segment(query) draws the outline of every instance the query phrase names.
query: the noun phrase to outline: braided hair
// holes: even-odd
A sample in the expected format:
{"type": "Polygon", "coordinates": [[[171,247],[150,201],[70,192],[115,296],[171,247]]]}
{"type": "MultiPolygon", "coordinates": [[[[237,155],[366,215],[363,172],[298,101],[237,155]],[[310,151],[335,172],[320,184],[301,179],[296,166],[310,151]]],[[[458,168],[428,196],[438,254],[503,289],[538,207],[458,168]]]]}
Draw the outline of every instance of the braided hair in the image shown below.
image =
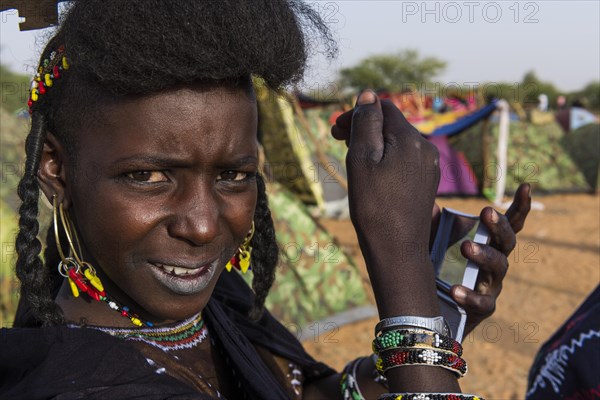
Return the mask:
{"type": "MultiPolygon", "coordinates": [[[[39,239],[38,206],[40,188],[36,177],[47,132],[51,132],[66,149],[72,163],[76,163],[78,129],[86,122],[98,115],[102,107],[123,96],[150,94],[187,84],[198,83],[219,84],[251,88],[251,76],[260,77],[273,91],[298,82],[302,77],[308,55],[318,38],[329,56],[333,56],[337,50],[327,26],[316,11],[297,0],[258,0],[248,1],[230,0],[208,1],[176,0],[75,0],[67,11],[59,27],[41,54],[40,65],[60,46],[64,46],[70,66],[55,83],[31,108],[31,129],[26,140],[26,168],[17,191],[22,202],[19,212],[19,232],[16,239],[17,260],[16,273],[21,283],[21,295],[14,326],[49,326],[65,323],[62,311],[54,301],[62,282],[55,265],[60,261],[52,225],[48,229],[43,263],[40,257],[42,246],[39,239]]],[[[251,319],[260,319],[268,292],[274,280],[279,255],[263,178],[258,175],[257,182],[258,195],[254,218],[255,234],[250,245],[254,248],[252,262],[255,302],[250,312],[251,319]]]]}

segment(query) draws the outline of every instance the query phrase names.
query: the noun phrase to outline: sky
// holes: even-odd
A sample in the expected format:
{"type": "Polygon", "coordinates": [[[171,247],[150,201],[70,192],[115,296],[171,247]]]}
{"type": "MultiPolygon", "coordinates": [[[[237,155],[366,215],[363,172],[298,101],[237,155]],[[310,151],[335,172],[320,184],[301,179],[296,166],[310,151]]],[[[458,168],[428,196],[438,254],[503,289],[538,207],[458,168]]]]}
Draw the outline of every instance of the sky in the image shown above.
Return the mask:
{"type": "MultiPolygon", "coordinates": [[[[539,1],[368,1],[364,0],[322,1],[307,0],[331,26],[339,46],[339,56],[331,62],[318,53],[313,57],[305,78],[305,87],[325,87],[336,78],[338,69],[355,65],[361,60],[375,54],[398,52],[407,49],[416,49],[424,56],[432,56],[447,62],[447,69],[435,80],[444,83],[452,82],[469,85],[488,82],[519,82],[527,71],[534,70],[540,79],[554,83],[562,91],[579,90],[592,80],[600,80],[600,0],[578,1],[557,0],[539,1]]],[[[0,31],[0,61],[14,70],[32,74],[42,44],[50,31],[19,32],[17,25],[18,17],[14,11],[1,12],[0,31]]]]}

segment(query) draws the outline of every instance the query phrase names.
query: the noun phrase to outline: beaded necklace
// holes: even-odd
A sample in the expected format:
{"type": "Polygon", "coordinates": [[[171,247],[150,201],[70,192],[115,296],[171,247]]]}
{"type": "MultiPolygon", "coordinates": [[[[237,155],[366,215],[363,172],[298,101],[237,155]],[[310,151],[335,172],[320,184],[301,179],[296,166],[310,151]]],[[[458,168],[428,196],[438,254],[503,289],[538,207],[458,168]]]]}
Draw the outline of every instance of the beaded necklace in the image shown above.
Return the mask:
{"type": "Polygon", "coordinates": [[[196,346],[203,342],[208,335],[208,330],[202,319],[201,312],[173,326],[134,329],[122,328],[111,328],[95,326],[88,326],[91,328],[96,329],[125,340],[140,341],[161,349],[166,352],[176,350],[191,348],[196,346]]]}

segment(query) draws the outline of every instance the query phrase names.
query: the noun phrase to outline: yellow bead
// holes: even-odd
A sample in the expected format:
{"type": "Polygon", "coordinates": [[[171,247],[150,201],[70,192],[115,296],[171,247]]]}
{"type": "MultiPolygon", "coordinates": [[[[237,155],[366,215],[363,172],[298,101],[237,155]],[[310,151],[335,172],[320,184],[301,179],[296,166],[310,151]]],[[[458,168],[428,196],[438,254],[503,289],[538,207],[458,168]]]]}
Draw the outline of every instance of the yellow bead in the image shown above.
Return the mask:
{"type": "Polygon", "coordinates": [[[229,272],[231,272],[232,268],[232,266],[231,262],[228,262],[226,265],[226,270],[229,272]]]}
{"type": "Polygon", "coordinates": [[[32,101],[36,102],[38,99],[38,93],[37,89],[33,89],[31,93],[31,97],[32,101]]]}
{"type": "Polygon", "coordinates": [[[45,86],[47,87],[51,87],[53,84],[53,82],[51,78],[49,73],[48,73],[44,75],[45,82],[45,86]]]}
{"type": "Polygon", "coordinates": [[[91,269],[86,269],[84,272],[85,277],[88,279],[92,286],[94,286],[97,290],[101,292],[104,291],[103,285],[98,277],[89,270],[91,269]]]}
{"type": "Polygon", "coordinates": [[[90,281],[92,281],[92,279],[96,276],[89,270],[91,269],[86,269],[84,272],[85,277],[90,281]]]}
{"type": "Polygon", "coordinates": [[[239,263],[242,273],[246,273],[250,265],[250,263],[248,259],[246,258],[240,258],[239,263]]]}
{"type": "Polygon", "coordinates": [[[79,297],[79,291],[77,286],[73,281],[71,278],[68,278],[69,283],[72,293],[74,297],[79,297]]]}
{"type": "Polygon", "coordinates": [[[63,56],[62,59],[62,66],[64,70],[65,70],[69,69],[69,65],[67,61],[66,57],[63,56]]]}
{"type": "Polygon", "coordinates": [[[137,326],[142,326],[142,323],[138,318],[132,317],[131,320],[132,323],[137,326]]]}
{"type": "Polygon", "coordinates": [[[103,285],[102,284],[100,280],[97,276],[93,276],[95,277],[90,281],[93,286],[99,291],[101,292],[104,291],[103,285]]]}

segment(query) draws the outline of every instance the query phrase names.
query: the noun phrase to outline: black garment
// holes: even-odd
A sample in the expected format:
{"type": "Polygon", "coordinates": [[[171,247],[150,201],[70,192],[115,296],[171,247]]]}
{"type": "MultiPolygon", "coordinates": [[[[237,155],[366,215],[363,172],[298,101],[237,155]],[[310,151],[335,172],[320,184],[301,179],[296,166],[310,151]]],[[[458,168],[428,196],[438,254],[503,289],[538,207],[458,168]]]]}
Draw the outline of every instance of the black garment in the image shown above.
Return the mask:
{"type": "Polygon", "coordinates": [[[600,399],[600,284],[571,317],[567,321],[542,347],[538,353],[530,371],[527,396],[527,400],[573,399],[600,399]]]}
{"type": "MultiPolygon", "coordinates": [[[[27,328],[1,329],[0,334],[0,400],[73,399],[166,399],[181,400],[211,398],[197,392],[187,384],[157,370],[156,365],[152,365],[137,348],[130,343],[93,329],[60,327],[45,328],[27,328]]],[[[310,357],[296,338],[267,312],[257,324],[246,318],[254,294],[238,274],[225,272],[221,276],[209,303],[203,312],[211,336],[233,370],[232,376],[238,381],[239,392],[234,399],[289,399],[287,394],[262,360],[253,345],[259,345],[280,356],[288,359],[301,367],[306,383],[336,373],[332,369],[310,357]]]]}

